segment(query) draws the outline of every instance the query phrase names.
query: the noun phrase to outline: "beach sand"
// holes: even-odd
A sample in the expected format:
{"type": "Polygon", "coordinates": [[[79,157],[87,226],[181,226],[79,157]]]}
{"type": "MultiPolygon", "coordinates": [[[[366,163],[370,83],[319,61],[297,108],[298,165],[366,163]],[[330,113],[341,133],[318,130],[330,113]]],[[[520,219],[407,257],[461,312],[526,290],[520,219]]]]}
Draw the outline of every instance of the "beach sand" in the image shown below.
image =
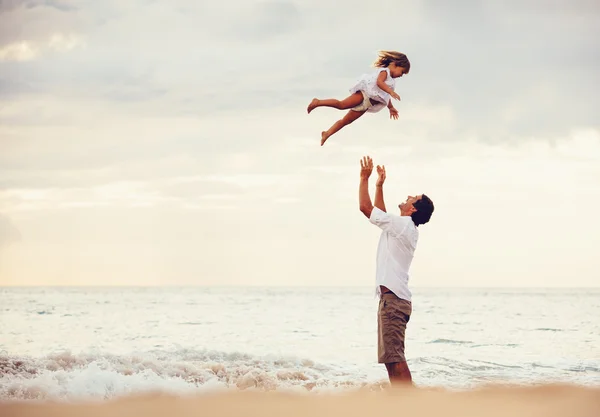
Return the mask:
{"type": "Polygon", "coordinates": [[[600,387],[596,388],[557,384],[526,387],[508,386],[488,386],[469,391],[454,392],[441,389],[417,388],[399,388],[378,392],[359,391],[340,394],[302,394],[275,392],[237,391],[217,392],[191,396],[177,396],[161,394],[152,394],[124,397],[107,401],[62,403],[42,402],[6,402],[0,404],[0,416],[56,417],[141,416],[147,417],[206,416],[218,417],[227,416],[264,417],[317,417],[332,416],[355,417],[395,415],[405,417],[413,416],[426,417],[515,417],[519,416],[536,417],[566,416],[571,417],[600,417],[600,387]]]}

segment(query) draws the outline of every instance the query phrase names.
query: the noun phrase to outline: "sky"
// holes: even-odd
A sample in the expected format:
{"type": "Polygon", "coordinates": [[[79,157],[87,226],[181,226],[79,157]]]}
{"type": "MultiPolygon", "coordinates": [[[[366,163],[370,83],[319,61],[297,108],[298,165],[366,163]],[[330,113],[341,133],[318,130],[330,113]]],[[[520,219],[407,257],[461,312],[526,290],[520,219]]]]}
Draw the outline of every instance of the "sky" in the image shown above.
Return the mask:
{"type": "MultiPolygon", "coordinates": [[[[397,205],[409,195],[426,193],[436,204],[431,222],[423,226],[411,270],[410,287],[587,287],[600,285],[600,100],[600,3],[591,0],[429,1],[277,1],[233,0],[228,2],[164,0],[0,0],[0,286],[66,285],[323,286],[374,286],[376,250],[380,232],[358,209],[360,158],[367,154],[386,167],[385,201],[388,211],[400,214],[397,205]],[[306,107],[312,98],[345,98],[356,79],[372,69],[378,51],[386,48],[405,52],[411,62],[411,73],[397,80],[399,120],[391,120],[386,110],[364,116],[320,145],[320,132],[344,115],[338,109],[320,108],[307,115],[306,107]]],[[[374,193],[375,171],[369,187],[374,193]]]]}

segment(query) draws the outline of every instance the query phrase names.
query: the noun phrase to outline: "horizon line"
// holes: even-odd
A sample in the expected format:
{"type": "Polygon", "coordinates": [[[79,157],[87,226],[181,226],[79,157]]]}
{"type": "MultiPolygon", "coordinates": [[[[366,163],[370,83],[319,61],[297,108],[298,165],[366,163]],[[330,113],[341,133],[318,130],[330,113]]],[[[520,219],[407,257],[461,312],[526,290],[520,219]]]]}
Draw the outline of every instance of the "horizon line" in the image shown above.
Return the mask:
{"type": "MultiPolygon", "coordinates": [[[[266,285],[235,285],[231,284],[219,285],[183,284],[157,284],[135,285],[103,284],[94,285],[88,284],[66,284],[30,285],[8,285],[0,284],[0,289],[19,288],[225,288],[229,289],[236,288],[277,288],[281,289],[286,288],[333,288],[337,289],[354,288],[370,288],[375,284],[355,285],[276,285],[270,284],[266,285]]],[[[490,290],[497,289],[558,289],[600,289],[600,285],[596,286],[421,286],[416,285],[409,287],[412,289],[486,289],[490,290]]]]}

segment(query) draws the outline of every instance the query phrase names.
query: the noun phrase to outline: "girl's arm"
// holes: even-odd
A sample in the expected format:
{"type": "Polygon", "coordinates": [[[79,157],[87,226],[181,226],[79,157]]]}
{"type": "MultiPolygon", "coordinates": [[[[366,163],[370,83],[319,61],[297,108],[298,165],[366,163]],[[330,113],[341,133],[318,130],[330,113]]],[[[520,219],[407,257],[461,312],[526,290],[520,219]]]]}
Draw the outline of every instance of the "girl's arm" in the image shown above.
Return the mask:
{"type": "Polygon", "coordinates": [[[379,73],[377,80],[377,85],[380,89],[384,91],[396,99],[400,100],[400,99],[399,95],[392,90],[386,83],[385,85],[385,81],[387,77],[387,71],[383,70],[379,73]]]}
{"type": "Polygon", "coordinates": [[[385,81],[387,77],[387,71],[383,70],[379,73],[377,80],[377,86],[381,89],[387,93],[391,95],[393,91],[390,87],[385,84],[385,81]]]}

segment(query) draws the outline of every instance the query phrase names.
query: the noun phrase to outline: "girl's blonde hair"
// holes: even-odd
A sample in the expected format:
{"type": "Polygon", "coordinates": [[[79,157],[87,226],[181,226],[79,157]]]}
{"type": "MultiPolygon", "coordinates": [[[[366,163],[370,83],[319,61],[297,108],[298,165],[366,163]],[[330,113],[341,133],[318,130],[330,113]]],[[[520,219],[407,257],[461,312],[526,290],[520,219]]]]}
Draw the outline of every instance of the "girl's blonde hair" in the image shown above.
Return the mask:
{"type": "Polygon", "coordinates": [[[405,54],[395,51],[379,51],[378,55],[378,59],[374,63],[374,67],[387,67],[393,62],[398,66],[404,67],[406,69],[406,73],[408,73],[410,69],[410,62],[405,54]]]}

